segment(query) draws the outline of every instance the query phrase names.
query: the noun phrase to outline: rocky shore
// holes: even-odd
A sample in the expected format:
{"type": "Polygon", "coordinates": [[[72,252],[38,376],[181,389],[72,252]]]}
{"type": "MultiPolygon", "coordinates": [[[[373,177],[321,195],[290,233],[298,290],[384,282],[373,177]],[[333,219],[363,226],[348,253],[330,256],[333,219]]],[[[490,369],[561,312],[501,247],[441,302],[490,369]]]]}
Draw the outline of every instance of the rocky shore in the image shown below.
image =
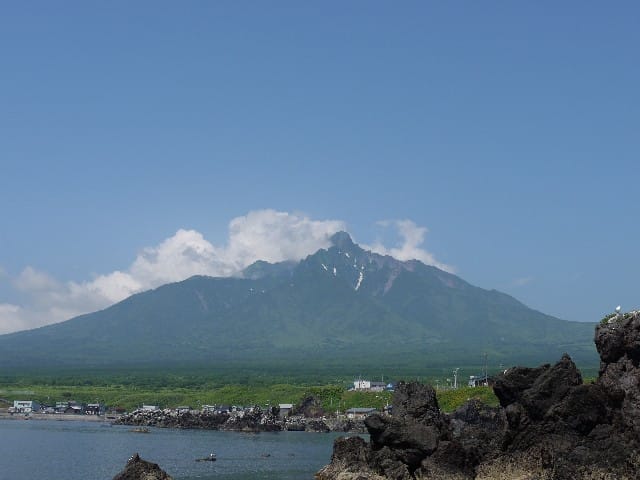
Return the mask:
{"type": "Polygon", "coordinates": [[[115,476],[112,480],[172,480],[172,478],[156,464],[141,459],[137,453],[128,460],[124,470],[115,476]]]}
{"type": "Polygon", "coordinates": [[[223,413],[217,413],[197,411],[181,412],[170,409],[156,410],[152,411],[138,410],[120,417],[113,424],[143,427],[177,428],[184,429],[206,429],[228,431],[257,432],[286,431],[328,432],[333,431],[341,432],[366,433],[366,429],[363,421],[325,417],[307,417],[303,415],[286,416],[281,419],[275,410],[271,409],[264,410],[256,406],[249,409],[237,412],[223,413]]]}
{"type": "Polygon", "coordinates": [[[594,383],[584,384],[580,373],[571,359],[565,354],[555,365],[545,365],[535,368],[516,367],[508,370],[496,380],[494,389],[501,406],[494,409],[473,401],[449,415],[441,413],[434,391],[430,386],[413,383],[399,383],[393,399],[393,417],[374,415],[364,420],[371,439],[367,442],[359,437],[336,439],[330,464],[317,473],[316,480],[424,480],[428,479],[459,480],[628,480],[640,478],[640,464],[640,311],[608,316],[596,329],[595,341],[601,360],[599,375],[594,383]]]}

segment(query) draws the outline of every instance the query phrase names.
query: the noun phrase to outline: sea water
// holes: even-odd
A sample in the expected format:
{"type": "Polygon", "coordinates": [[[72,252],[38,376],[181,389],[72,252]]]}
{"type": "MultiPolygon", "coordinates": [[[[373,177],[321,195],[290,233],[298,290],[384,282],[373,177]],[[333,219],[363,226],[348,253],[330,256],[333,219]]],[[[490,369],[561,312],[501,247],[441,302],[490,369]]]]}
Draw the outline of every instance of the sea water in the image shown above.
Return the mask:
{"type": "Polygon", "coordinates": [[[110,480],[123,469],[129,457],[138,452],[144,460],[156,463],[176,480],[207,479],[219,479],[236,480],[255,479],[312,480],[315,472],[330,462],[333,441],[340,434],[297,432],[249,433],[149,428],[149,433],[135,433],[130,426],[112,426],[98,422],[37,420],[0,420],[0,480],[38,479],[45,480],[74,480],[101,479],[110,480]],[[211,452],[216,454],[217,462],[196,462],[197,458],[208,457],[211,452]]]}

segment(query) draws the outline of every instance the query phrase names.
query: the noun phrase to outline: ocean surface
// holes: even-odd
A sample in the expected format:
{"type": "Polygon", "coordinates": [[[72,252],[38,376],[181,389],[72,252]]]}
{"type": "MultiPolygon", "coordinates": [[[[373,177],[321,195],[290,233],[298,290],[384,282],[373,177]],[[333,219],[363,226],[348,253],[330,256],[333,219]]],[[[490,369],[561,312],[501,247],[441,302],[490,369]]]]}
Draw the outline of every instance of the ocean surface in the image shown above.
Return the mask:
{"type": "Polygon", "coordinates": [[[156,463],[176,480],[199,479],[219,479],[236,480],[253,479],[312,480],[315,472],[330,462],[333,440],[340,434],[328,433],[284,432],[252,434],[248,433],[150,428],[150,433],[133,433],[130,426],[111,426],[98,422],[23,420],[0,420],[0,480],[38,479],[43,480],[110,480],[123,469],[129,457],[138,452],[143,459],[156,463]],[[217,456],[217,462],[195,462],[196,458],[207,457],[213,451],[217,456]]]}

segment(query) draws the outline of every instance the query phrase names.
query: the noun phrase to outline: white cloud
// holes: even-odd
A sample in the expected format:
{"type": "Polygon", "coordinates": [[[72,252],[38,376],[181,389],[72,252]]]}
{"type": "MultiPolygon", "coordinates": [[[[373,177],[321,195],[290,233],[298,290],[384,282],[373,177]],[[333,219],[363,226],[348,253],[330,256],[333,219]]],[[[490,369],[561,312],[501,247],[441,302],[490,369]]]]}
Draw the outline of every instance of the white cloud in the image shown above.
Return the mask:
{"type": "MultiPolygon", "coordinates": [[[[0,334],[32,328],[62,321],[84,313],[99,310],[139,292],[168,283],[182,280],[194,275],[227,276],[234,275],[257,260],[273,262],[301,259],[321,248],[327,248],[334,233],[347,229],[345,222],[338,220],[313,220],[303,214],[282,212],[273,210],[257,210],[231,220],[228,226],[228,239],[226,245],[214,246],[197,231],[182,229],[156,246],[144,248],[127,269],[114,271],[83,282],[62,282],[28,265],[11,283],[28,300],[22,305],[0,302],[0,334]]],[[[436,261],[432,254],[422,248],[427,229],[409,220],[382,222],[385,227],[394,227],[403,241],[398,247],[388,249],[379,242],[367,248],[379,253],[391,255],[401,260],[417,259],[451,272],[451,267],[436,261]]]]}
{"type": "Polygon", "coordinates": [[[415,259],[449,272],[454,272],[454,267],[440,262],[436,260],[433,254],[421,247],[424,242],[428,229],[425,227],[419,227],[412,220],[405,219],[403,220],[388,220],[377,222],[378,225],[385,228],[395,228],[401,240],[400,244],[393,248],[387,248],[382,243],[378,242],[366,247],[372,251],[384,255],[389,255],[399,260],[411,260],[415,259]]]}
{"type": "Polygon", "coordinates": [[[319,249],[329,247],[329,238],[335,233],[342,230],[346,230],[346,223],[336,220],[314,221],[305,216],[270,210],[252,211],[246,216],[234,218],[229,225],[230,235],[228,248],[223,252],[223,257],[229,265],[234,265],[237,270],[258,260],[265,260],[271,262],[301,259],[319,249]]]}
{"type": "Polygon", "coordinates": [[[57,290],[61,287],[55,279],[43,272],[40,272],[29,266],[27,266],[13,282],[16,287],[17,288],[22,291],[32,292],[37,291],[48,291],[57,290]]]}
{"type": "Polygon", "coordinates": [[[47,274],[28,265],[13,281],[14,287],[27,295],[30,300],[29,305],[19,306],[7,303],[0,304],[0,334],[40,326],[65,320],[80,314],[102,309],[131,295],[164,284],[182,280],[194,275],[227,276],[235,274],[258,259],[273,262],[301,259],[321,248],[329,247],[329,237],[338,231],[346,229],[346,223],[337,220],[315,221],[304,215],[270,210],[258,210],[233,219],[229,225],[229,237],[226,246],[215,247],[197,231],[181,229],[155,247],[147,247],[140,252],[127,270],[108,273],[85,282],[59,282],[47,274]]]}
{"type": "Polygon", "coordinates": [[[7,333],[18,330],[24,329],[25,321],[26,319],[20,306],[6,303],[0,303],[0,333],[7,333]]]}

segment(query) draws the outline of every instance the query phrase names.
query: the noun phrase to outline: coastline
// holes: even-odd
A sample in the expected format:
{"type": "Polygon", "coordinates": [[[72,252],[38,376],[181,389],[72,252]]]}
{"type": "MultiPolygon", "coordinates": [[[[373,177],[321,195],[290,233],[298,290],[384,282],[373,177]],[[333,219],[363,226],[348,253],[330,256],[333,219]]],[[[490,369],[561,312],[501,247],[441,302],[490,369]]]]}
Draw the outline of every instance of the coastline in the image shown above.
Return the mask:
{"type": "Polygon", "coordinates": [[[320,419],[312,418],[298,417],[287,419],[270,418],[261,411],[253,415],[248,415],[244,418],[235,416],[212,416],[200,413],[178,414],[169,410],[150,412],[142,412],[138,411],[110,418],[104,416],[92,415],[36,413],[24,414],[18,413],[10,414],[5,410],[0,412],[0,420],[27,421],[90,422],[114,425],[126,425],[134,427],[151,427],[181,429],[203,429],[208,430],[253,432],[268,431],[302,431],[319,433],[338,432],[357,434],[367,434],[362,420],[343,420],[324,418],[320,419]]]}
{"type": "Polygon", "coordinates": [[[30,420],[45,421],[73,421],[96,422],[101,422],[112,423],[116,419],[107,419],[103,416],[91,415],[63,414],[31,413],[27,415],[18,413],[11,414],[5,411],[0,411],[0,420],[7,420],[26,421],[30,420]]]}

